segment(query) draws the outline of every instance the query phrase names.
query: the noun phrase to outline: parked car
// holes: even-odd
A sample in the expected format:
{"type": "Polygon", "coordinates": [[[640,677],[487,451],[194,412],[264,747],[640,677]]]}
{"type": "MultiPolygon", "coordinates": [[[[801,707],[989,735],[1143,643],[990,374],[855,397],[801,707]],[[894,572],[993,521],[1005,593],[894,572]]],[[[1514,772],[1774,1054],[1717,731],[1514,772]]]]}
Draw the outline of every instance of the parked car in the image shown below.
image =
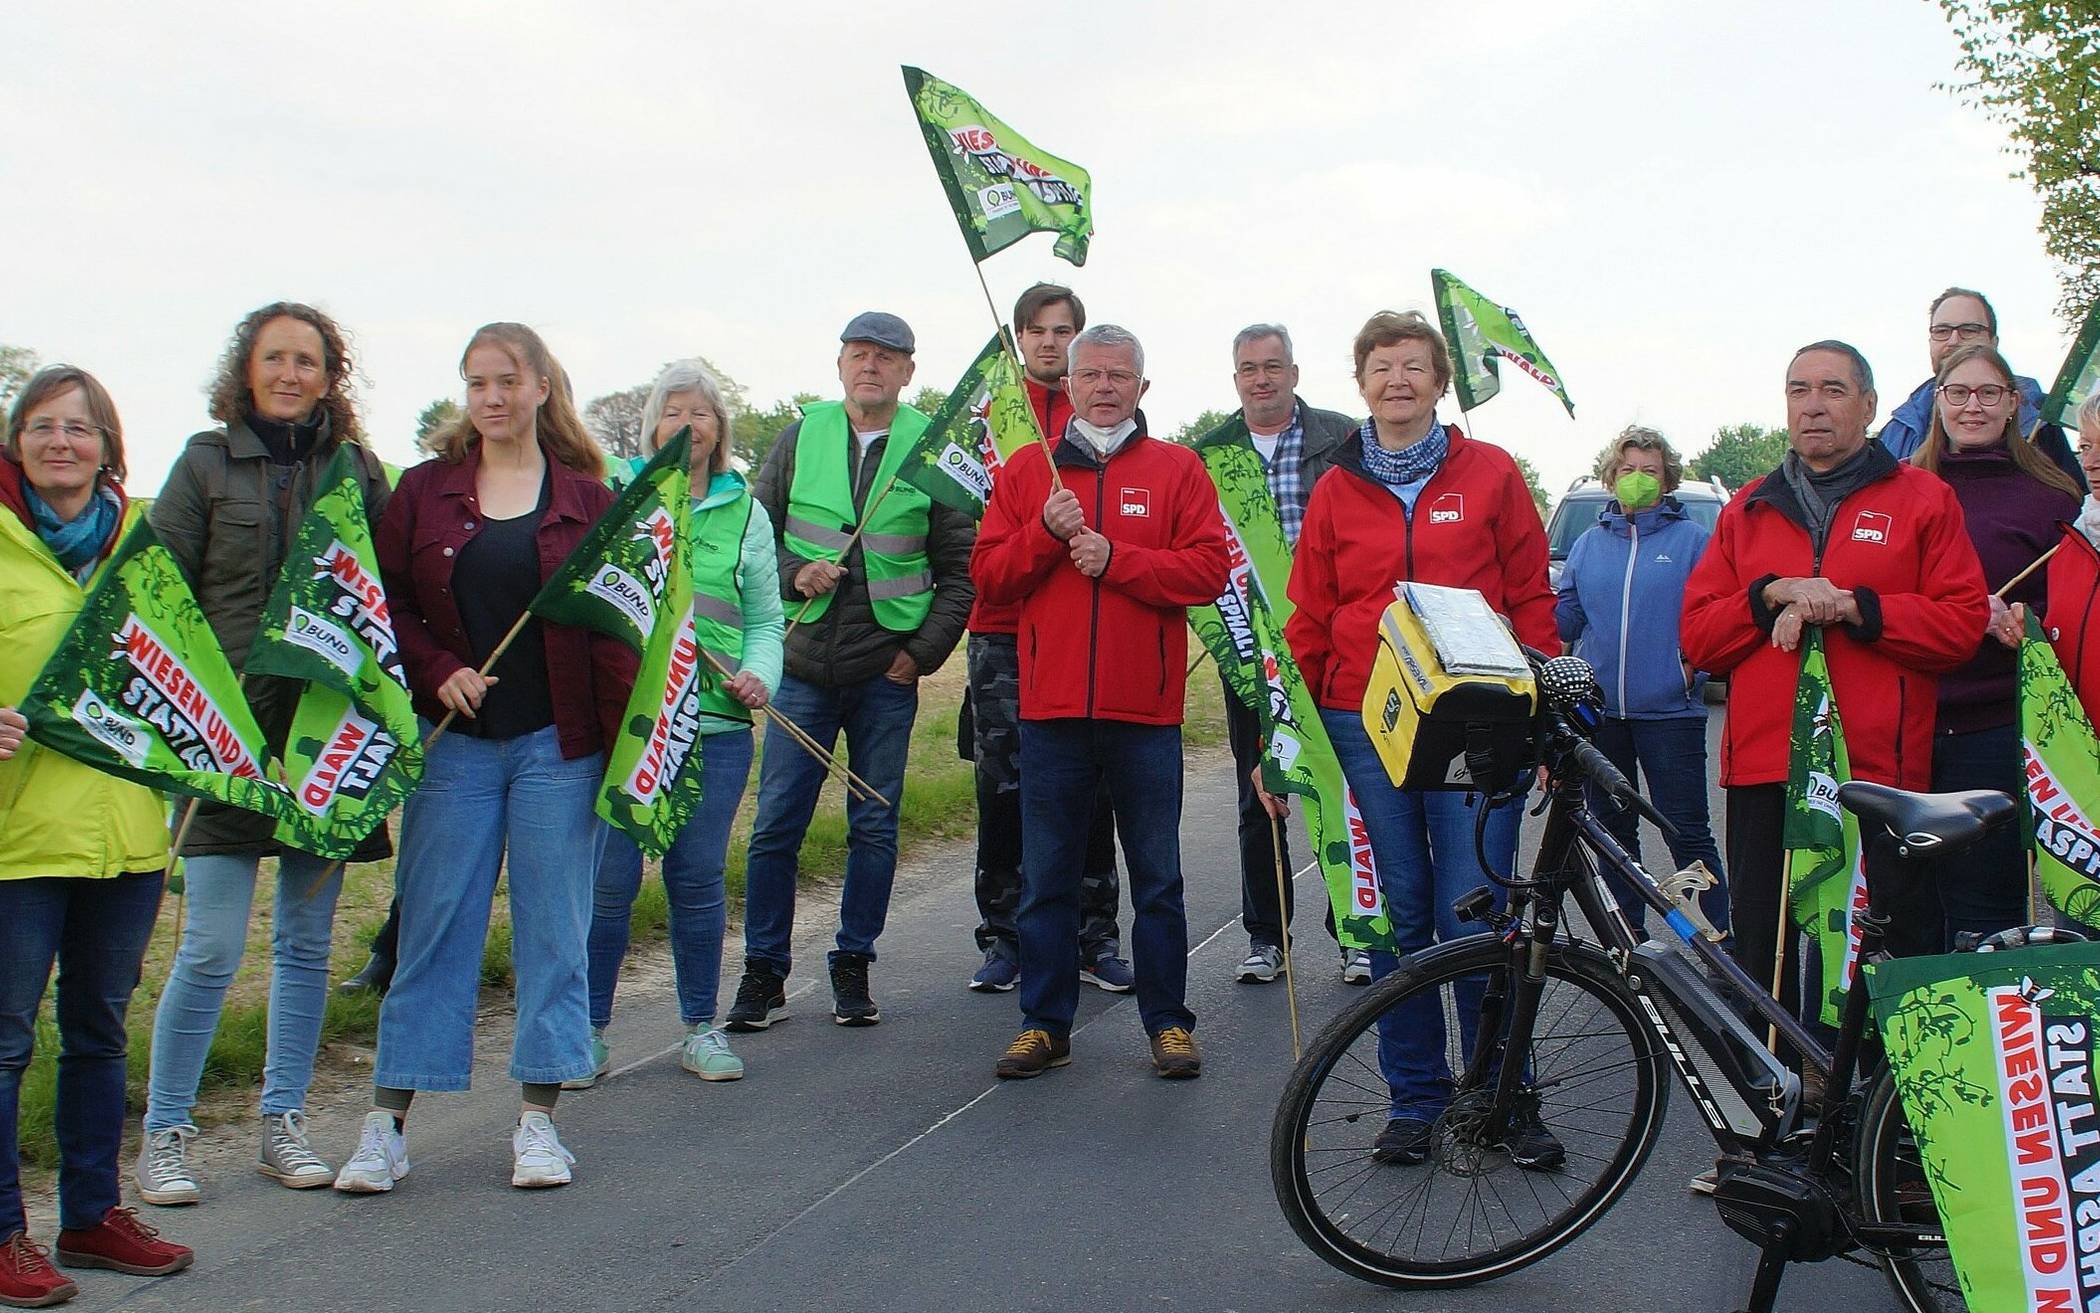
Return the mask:
{"type": "MultiPolygon", "coordinates": [[[[1546,527],[1549,544],[1549,585],[1557,589],[1567,555],[1581,534],[1596,524],[1600,513],[1614,498],[1610,489],[1594,478],[1584,477],[1572,483],[1553,508],[1546,527]]],[[[1696,481],[1686,478],[1673,493],[1693,519],[1711,531],[1731,494],[1719,480],[1696,481]]]]}

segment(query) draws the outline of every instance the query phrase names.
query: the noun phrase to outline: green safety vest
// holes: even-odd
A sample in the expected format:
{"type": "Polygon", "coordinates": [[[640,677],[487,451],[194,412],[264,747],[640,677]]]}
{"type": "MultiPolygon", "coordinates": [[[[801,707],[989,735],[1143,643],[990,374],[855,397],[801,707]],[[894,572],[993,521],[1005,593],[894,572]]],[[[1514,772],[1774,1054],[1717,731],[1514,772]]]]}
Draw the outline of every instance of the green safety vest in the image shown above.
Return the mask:
{"type": "MultiPolygon", "coordinates": [[[[740,568],[742,547],[753,504],[748,491],[740,490],[736,498],[693,515],[689,558],[694,628],[699,644],[733,674],[741,668],[744,628],[740,568]]],[[[705,715],[750,722],[753,713],[722,687],[725,677],[709,665],[708,672],[713,678],[699,705],[705,715]]]]}
{"type": "MultiPolygon", "coordinates": [[[[929,615],[933,594],[933,576],[927,551],[930,498],[896,474],[931,421],[913,407],[899,405],[868,498],[875,511],[857,540],[862,550],[867,592],[875,619],[885,630],[914,633],[929,615]]],[[[853,442],[842,403],[811,404],[801,420],[783,535],[787,547],[806,560],[838,562],[860,520],[852,499],[847,469],[847,444],[853,442]]],[[[815,597],[800,618],[813,621],[827,613],[838,590],[815,597]]]]}

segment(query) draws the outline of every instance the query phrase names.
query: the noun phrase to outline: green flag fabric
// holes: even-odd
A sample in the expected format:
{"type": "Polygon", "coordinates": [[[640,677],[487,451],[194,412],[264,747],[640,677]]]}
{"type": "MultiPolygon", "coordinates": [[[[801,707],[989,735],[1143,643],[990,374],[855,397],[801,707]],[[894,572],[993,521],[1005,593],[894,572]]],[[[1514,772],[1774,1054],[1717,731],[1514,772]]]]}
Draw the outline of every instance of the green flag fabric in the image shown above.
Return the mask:
{"type": "Polygon", "coordinates": [[[1196,448],[1218,491],[1227,537],[1229,567],[1227,588],[1213,604],[1190,609],[1191,622],[1226,679],[1234,697],[1258,715],[1264,740],[1263,786],[1274,794],[1296,794],[1305,800],[1306,823],[1332,904],[1339,940],[1347,949],[1393,949],[1395,940],[1381,895],[1367,830],[1320,719],[1317,705],[1282,635],[1293,608],[1284,592],[1291,561],[1276,505],[1243,421],[1237,417],[1199,441],[1196,448]]]}
{"type": "Polygon", "coordinates": [[[1093,228],[1090,175],[1078,166],[1038,149],[958,88],[916,68],[904,66],[903,77],[933,162],[974,260],[978,262],[1034,232],[1057,232],[1053,254],[1076,266],[1084,265],[1093,228]]]}
{"type": "Polygon", "coordinates": [[[982,350],[940,408],[899,470],[900,477],[932,498],[981,520],[999,469],[1017,450],[1038,439],[1038,425],[1004,328],[982,350]]]}
{"type": "Polygon", "coordinates": [[[634,647],[641,657],[637,678],[608,757],[596,804],[596,813],[655,856],[662,856],[700,803],[699,701],[718,681],[697,639],[691,571],[690,429],[683,430],[644,467],[545,585],[530,609],[542,618],[580,625],[611,635],[634,647]]]}
{"type": "Polygon", "coordinates": [[[1514,310],[1490,301],[1445,269],[1431,270],[1436,308],[1453,357],[1454,381],[1461,409],[1470,410],[1497,395],[1500,389],[1498,359],[1507,359],[1556,394],[1572,418],[1575,411],[1559,375],[1514,310]]]}
{"type": "Polygon", "coordinates": [[[2042,419],[2071,429],[2076,440],[2076,412],[2084,400],[2100,390],[2100,302],[2096,304],[2087,316],[2041,409],[2042,419]]]}
{"type": "Polygon", "coordinates": [[[346,447],[323,469],[315,496],[288,550],[285,566],[266,606],[246,664],[249,672],[306,680],[281,757],[285,778],[303,815],[299,823],[279,822],[277,840],[326,857],[345,858],[418,786],[424,765],[418,727],[372,542],[357,464],[346,447]]]}
{"type": "Polygon", "coordinates": [[[2020,651],[2018,686],[2027,808],[2026,817],[2036,869],[2045,894],[2056,907],[2086,924],[2100,924],[2100,739],[2048,641],[2031,612],[2020,651]]]}
{"type": "Polygon", "coordinates": [[[1869,966],[1866,977],[1873,1010],[1967,1308],[1975,1310],[2086,1310],[2100,1307],[2100,1270],[2092,1228],[2100,1217],[2100,1118],[2094,1098],[2096,1018],[2100,1018],[2100,944],[2074,943],[1994,952],[1894,959],[1869,966]]]}
{"type": "MultiPolygon", "coordinates": [[[[1841,720],[1833,697],[1820,628],[1808,627],[1802,640],[1802,669],[1797,686],[1783,839],[1787,854],[1791,918],[1814,939],[1821,965],[1820,1017],[1835,1026],[1859,946],[1855,914],[1865,908],[1866,891],[1857,819],[1838,803],[1837,788],[1852,777],[1841,720]]],[[[1755,976],[1770,968],[1765,964],[1746,964],[1755,976]]]]}
{"type": "Polygon", "coordinates": [[[36,742],[107,773],[159,790],[223,803],[295,823],[300,814],[287,789],[266,774],[266,747],[236,676],[176,562],[142,518],[119,546],[73,623],[19,707],[36,742]]]}

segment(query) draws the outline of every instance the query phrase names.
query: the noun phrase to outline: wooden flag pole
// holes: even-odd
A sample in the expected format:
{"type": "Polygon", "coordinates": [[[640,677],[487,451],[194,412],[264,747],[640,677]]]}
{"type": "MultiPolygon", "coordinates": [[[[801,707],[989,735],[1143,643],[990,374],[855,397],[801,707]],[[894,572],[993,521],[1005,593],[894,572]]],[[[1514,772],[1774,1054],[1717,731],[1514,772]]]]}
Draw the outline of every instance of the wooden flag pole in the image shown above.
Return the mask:
{"type": "MultiPolygon", "coordinates": [[[[1023,377],[1027,376],[1026,366],[1019,356],[1017,345],[1009,334],[1005,318],[1000,313],[991,295],[980,264],[973,259],[972,265],[1000,339],[1010,358],[1023,377]]],[[[1031,422],[1031,426],[1044,455],[1049,472],[1053,490],[1062,490],[1063,484],[1059,476],[1048,437],[1039,426],[1031,422]]]]}
{"type": "MultiPolygon", "coordinates": [[[[893,471],[892,475],[874,494],[855,527],[840,550],[838,563],[843,562],[855,543],[859,540],[888,491],[894,486],[898,473],[893,471]]],[[[823,594],[817,594],[806,598],[794,617],[787,623],[783,635],[783,643],[803,621],[808,611],[823,594]]]]}
{"type": "Polygon", "coordinates": [[[2029,577],[2038,569],[2048,562],[2063,546],[2060,540],[2056,545],[2050,548],[1993,593],[1992,597],[2002,600],[2007,593],[2029,577]]]}
{"type": "Polygon", "coordinates": [[[1271,811],[1270,820],[1279,901],[1278,908],[1281,925],[1281,947],[1291,1028],[1292,1050],[1294,1063],[1302,1058],[1301,1032],[1295,985],[1289,916],[1285,910],[1291,903],[1280,818],[1271,811]]]}
{"type": "MultiPolygon", "coordinates": [[[[764,713],[799,745],[826,766],[827,770],[849,790],[866,801],[873,801],[886,808],[890,805],[881,794],[827,751],[804,730],[778,710],[769,701],[760,708],[764,713]]],[[[703,650],[709,664],[726,679],[735,675],[714,654],[703,650]]]]}

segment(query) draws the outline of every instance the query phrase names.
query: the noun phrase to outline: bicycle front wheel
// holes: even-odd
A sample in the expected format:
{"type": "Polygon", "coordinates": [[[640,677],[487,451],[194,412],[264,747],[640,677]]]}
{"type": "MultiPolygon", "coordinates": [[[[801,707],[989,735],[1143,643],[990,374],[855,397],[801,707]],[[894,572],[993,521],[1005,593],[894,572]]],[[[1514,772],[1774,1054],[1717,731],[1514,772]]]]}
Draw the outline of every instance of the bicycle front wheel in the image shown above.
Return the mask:
{"type": "Polygon", "coordinates": [[[1493,1280],[1548,1256],[1596,1221],[1629,1186],[1660,1132],[1667,1089],[1663,1054],[1607,957],[1591,947],[1570,945],[1553,949],[1527,1036],[1511,1033],[1518,981],[1510,948],[1490,934],[1452,942],[1409,958],[1321,1032],[1293,1072],[1272,1126],[1271,1160],[1273,1187],[1294,1230],[1323,1260],[1361,1279],[1395,1287],[1435,1288],[1493,1280]],[[1393,1111],[1394,1091],[1380,1057],[1381,1018],[1389,1036],[1404,1017],[1411,1028],[1442,1018],[1448,1102],[1432,1123],[1425,1161],[1373,1148],[1393,1111]],[[1556,1141],[1561,1153],[1541,1156],[1535,1139],[1520,1151],[1485,1134],[1503,1056],[1524,1063],[1520,1109],[1556,1141]]]}
{"type": "MultiPolygon", "coordinates": [[[[1855,1180],[1862,1210],[1869,1221],[1936,1227],[1939,1219],[1927,1176],[1927,1167],[1908,1128],[1893,1071],[1884,1071],[1868,1093],[1856,1135],[1855,1180]]],[[[1947,1247],[1941,1244],[1892,1248],[1879,1256],[1884,1271],[1908,1313],[1963,1313],[1967,1308],[1947,1247]]]]}

